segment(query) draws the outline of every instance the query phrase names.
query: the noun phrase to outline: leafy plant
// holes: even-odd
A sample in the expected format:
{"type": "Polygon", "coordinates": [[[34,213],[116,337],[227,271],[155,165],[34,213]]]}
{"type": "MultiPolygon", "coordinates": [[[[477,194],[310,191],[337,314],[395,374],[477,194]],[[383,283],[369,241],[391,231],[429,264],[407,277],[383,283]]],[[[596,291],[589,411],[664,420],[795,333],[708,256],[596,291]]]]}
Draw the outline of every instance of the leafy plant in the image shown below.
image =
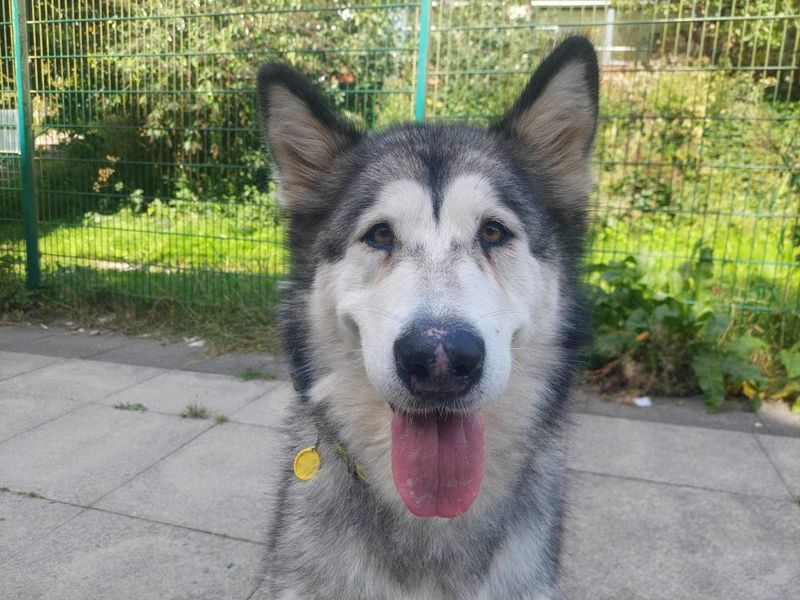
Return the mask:
{"type": "Polygon", "coordinates": [[[793,401],[793,406],[792,411],[796,413],[800,413],[800,342],[798,342],[790,348],[781,350],[778,354],[778,358],[785,372],[785,376],[779,377],[774,382],[777,388],[770,397],[777,399],[793,401]]]}
{"type": "Polygon", "coordinates": [[[589,358],[594,374],[622,386],[631,386],[645,392],[673,395],[686,395],[701,390],[709,411],[716,412],[721,408],[727,395],[735,393],[746,396],[755,410],[761,403],[767,378],[751,359],[756,352],[767,347],[766,342],[758,336],[733,334],[731,313],[719,310],[714,293],[713,252],[699,240],[694,246],[691,257],[678,270],[658,278],[667,284],[660,290],[637,259],[631,256],[622,260],[590,267],[595,283],[591,293],[598,323],[597,336],[589,358]]]}

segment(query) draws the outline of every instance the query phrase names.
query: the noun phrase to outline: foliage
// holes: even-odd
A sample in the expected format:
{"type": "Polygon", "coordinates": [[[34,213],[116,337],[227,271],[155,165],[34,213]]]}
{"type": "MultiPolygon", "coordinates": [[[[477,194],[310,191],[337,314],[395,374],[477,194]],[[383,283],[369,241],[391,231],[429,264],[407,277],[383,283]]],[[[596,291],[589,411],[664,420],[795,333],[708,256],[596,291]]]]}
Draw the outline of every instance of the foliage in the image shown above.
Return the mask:
{"type": "Polygon", "coordinates": [[[783,376],[778,377],[775,382],[777,389],[772,395],[777,399],[786,400],[790,400],[794,399],[793,412],[800,413],[800,342],[798,342],[790,348],[782,349],[778,354],[778,358],[784,370],[783,376]]]}
{"type": "Polygon", "coordinates": [[[176,191],[170,186],[179,180],[197,194],[234,196],[246,185],[261,185],[267,180],[267,160],[260,143],[254,98],[255,74],[260,63],[278,59],[290,62],[329,92],[334,103],[367,125],[399,117],[395,95],[403,96],[403,117],[409,116],[407,83],[413,68],[413,11],[406,8],[364,9],[341,0],[326,1],[274,0],[266,5],[258,0],[233,0],[222,5],[210,0],[86,0],[75,4],[46,0],[37,4],[34,17],[43,20],[75,19],[74,27],[33,25],[38,34],[33,37],[34,103],[37,107],[37,126],[88,141],[106,131],[138,138],[129,148],[106,153],[97,148],[85,155],[95,160],[110,156],[116,165],[94,165],[95,170],[112,168],[133,189],[144,189],[146,202],[157,195],[169,197],[176,191]],[[150,174],[135,166],[144,160],[140,148],[144,147],[153,165],[150,174]],[[158,181],[133,181],[141,174],[158,181]],[[126,123],[116,122],[125,114],[126,123]]]}
{"type": "MultiPolygon", "coordinates": [[[[20,314],[31,305],[31,299],[24,286],[23,280],[20,274],[21,268],[21,260],[19,256],[11,253],[1,253],[0,258],[0,320],[20,314]]],[[[0,250],[4,250],[1,245],[0,250]]]]}
{"type": "Polygon", "coordinates": [[[606,387],[615,385],[634,388],[642,392],[669,395],[688,395],[701,390],[709,411],[718,412],[728,395],[746,396],[755,410],[764,398],[787,398],[800,390],[800,343],[778,354],[785,370],[783,377],[770,365],[767,339],[742,330],[735,322],[735,311],[721,311],[713,292],[715,285],[712,250],[700,241],[695,244],[690,259],[666,277],[651,273],[632,255],[623,260],[590,265],[591,301],[597,323],[597,333],[589,358],[593,379],[603,380],[606,387]]]}

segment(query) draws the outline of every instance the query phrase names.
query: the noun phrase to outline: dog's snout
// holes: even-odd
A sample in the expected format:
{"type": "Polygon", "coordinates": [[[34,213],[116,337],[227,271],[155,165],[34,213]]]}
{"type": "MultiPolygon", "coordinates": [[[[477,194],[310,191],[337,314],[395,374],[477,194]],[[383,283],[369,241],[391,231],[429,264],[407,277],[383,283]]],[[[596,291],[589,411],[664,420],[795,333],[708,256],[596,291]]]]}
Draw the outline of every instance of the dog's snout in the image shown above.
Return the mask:
{"type": "Polygon", "coordinates": [[[421,323],[413,326],[397,339],[394,345],[395,362],[398,374],[406,387],[415,395],[444,399],[464,395],[480,378],[485,355],[485,345],[483,339],[470,327],[464,323],[452,322],[439,324],[421,323]]]}

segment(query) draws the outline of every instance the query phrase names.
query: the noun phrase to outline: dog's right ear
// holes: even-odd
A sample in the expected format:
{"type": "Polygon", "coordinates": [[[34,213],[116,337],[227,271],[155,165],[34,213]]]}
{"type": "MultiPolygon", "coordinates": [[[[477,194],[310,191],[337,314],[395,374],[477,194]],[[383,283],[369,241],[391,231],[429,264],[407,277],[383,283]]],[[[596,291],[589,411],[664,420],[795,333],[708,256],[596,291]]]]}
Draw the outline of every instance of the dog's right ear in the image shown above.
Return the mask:
{"type": "Polygon", "coordinates": [[[273,62],[262,66],[258,75],[258,99],[262,124],[276,169],[281,203],[290,211],[312,211],[323,207],[314,205],[315,194],[309,192],[318,186],[318,182],[328,169],[338,153],[356,143],[361,136],[354,127],[333,110],[324,95],[295,70],[284,64],[273,62]]]}

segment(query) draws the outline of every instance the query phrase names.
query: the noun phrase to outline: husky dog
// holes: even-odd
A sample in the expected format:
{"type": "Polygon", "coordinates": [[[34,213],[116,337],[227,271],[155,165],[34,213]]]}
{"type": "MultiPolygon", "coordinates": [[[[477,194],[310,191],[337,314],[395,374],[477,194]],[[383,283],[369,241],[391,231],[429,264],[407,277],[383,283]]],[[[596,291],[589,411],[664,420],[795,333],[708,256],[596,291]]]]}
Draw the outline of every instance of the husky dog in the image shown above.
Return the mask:
{"type": "Polygon", "coordinates": [[[283,341],[291,358],[297,397],[287,421],[286,467],[275,498],[262,594],[273,599],[392,600],[540,599],[558,597],[559,554],[563,512],[565,408],[587,327],[581,306],[579,274],[586,228],[587,196],[591,186],[590,159],[598,112],[598,65],[591,42],[582,37],[567,38],[544,60],[510,110],[489,129],[450,125],[404,125],[366,136],[333,110],[321,93],[290,67],[272,62],[261,68],[258,85],[260,111],[290,227],[291,270],[280,313],[283,341]]]}

